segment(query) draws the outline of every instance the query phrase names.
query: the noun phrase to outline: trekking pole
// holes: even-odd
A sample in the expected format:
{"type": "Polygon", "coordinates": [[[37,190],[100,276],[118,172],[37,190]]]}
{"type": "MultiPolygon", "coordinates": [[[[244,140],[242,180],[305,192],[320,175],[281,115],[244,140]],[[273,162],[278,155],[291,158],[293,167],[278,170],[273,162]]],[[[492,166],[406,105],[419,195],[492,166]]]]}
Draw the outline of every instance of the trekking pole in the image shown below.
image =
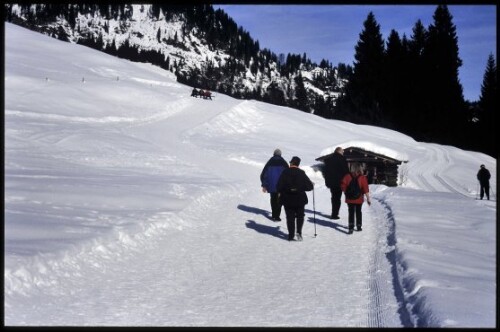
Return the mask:
{"type": "Polygon", "coordinates": [[[480,187],[480,186],[479,182],[477,186],[476,196],[476,200],[478,200],[480,187]]]}
{"type": "Polygon", "coordinates": [[[313,189],[313,214],[314,228],[315,232],[314,234],[315,238],[317,236],[316,229],[315,212],[315,197],[314,186],[313,189]]]}

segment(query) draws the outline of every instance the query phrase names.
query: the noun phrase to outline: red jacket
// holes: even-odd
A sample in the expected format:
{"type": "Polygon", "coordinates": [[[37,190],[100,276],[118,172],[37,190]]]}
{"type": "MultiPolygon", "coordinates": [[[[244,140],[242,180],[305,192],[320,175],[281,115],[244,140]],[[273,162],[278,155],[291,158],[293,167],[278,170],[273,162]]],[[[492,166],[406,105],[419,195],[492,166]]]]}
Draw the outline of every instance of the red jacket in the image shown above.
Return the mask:
{"type": "MultiPolygon", "coordinates": [[[[364,194],[368,193],[369,191],[368,181],[366,176],[362,175],[358,176],[358,183],[360,187],[362,194],[360,198],[354,200],[345,198],[345,203],[359,204],[363,204],[364,200],[364,194]]],[[[349,184],[353,178],[350,173],[347,173],[342,179],[340,184],[342,192],[345,192],[349,184]]]]}

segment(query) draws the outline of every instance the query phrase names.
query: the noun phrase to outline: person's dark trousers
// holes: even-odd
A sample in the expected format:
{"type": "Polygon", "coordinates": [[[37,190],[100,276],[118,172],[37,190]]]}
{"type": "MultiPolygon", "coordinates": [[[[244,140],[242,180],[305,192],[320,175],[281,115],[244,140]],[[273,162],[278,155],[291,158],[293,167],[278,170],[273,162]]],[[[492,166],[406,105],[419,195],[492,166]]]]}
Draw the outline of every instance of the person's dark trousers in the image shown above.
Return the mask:
{"type": "Polygon", "coordinates": [[[480,188],[480,199],[482,200],[484,196],[485,192],[486,194],[486,196],[489,201],[489,184],[485,184],[487,185],[481,185],[480,188]]]}
{"type": "Polygon", "coordinates": [[[355,219],[356,221],[356,226],[358,227],[362,227],[362,211],[361,213],[362,208],[362,204],[354,204],[348,203],[348,228],[350,229],[354,229],[355,219]]]}
{"type": "Polygon", "coordinates": [[[279,197],[279,193],[270,193],[270,201],[272,213],[272,218],[280,218],[281,210],[282,206],[281,201],[279,197]]]}
{"type": "Polygon", "coordinates": [[[289,235],[288,239],[291,240],[294,238],[295,234],[295,221],[296,219],[297,227],[297,233],[301,235],[302,235],[302,230],[304,222],[305,211],[305,207],[303,205],[302,207],[298,207],[290,208],[285,207],[285,209],[287,224],[289,235]]]}
{"type": "Polygon", "coordinates": [[[331,194],[332,213],[331,217],[333,218],[338,216],[341,205],[341,201],[342,191],[340,187],[335,187],[337,188],[330,188],[331,194]]]}

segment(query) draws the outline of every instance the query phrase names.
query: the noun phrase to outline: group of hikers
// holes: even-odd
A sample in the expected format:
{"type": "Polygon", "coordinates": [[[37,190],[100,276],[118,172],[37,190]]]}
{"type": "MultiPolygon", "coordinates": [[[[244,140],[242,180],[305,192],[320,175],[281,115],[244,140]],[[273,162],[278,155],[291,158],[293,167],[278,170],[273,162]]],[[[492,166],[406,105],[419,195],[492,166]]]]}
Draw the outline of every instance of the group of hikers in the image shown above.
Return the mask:
{"type": "MultiPolygon", "coordinates": [[[[295,241],[295,235],[298,241],[302,241],[302,231],[305,214],[305,206],[308,202],[306,191],[314,190],[314,184],[300,167],[301,158],[295,156],[290,160],[289,164],[284,160],[280,149],[275,149],[273,155],[264,166],[260,176],[262,191],[270,194],[271,214],[271,219],[275,221],[281,221],[280,217],[282,205],[285,210],[288,233],[288,241],[295,241]]],[[[354,162],[349,164],[344,156],[344,149],[338,146],[331,157],[324,160],[323,174],[326,187],[330,189],[332,211],[329,219],[339,220],[342,192],[345,196],[345,202],[348,207],[348,234],[353,234],[355,225],[357,231],[362,231],[362,206],[366,196],[367,205],[371,205],[368,181],[361,164],[354,162]]],[[[480,199],[482,200],[485,194],[489,201],[490,197],[489,187],[490,172],[482,164],[477,175],[480,185],[480,199]]]]}
{"type": "Polygon", "coordinates": [[[202,89],[198,90],[195,88],[193,88],[191,96],[194,97],[198,97],[198,96],[204,99],[208,99],[212,100],[212,95],[210,91],[208,90],[204,90],[202,89]]]}
{"type": "MultiPolygon", "coordinates": [[[[273,155],[265,165],[260,175],[262,191],[270,194],[271,218],[275,221],[280,221],[281,209],[284,205],[288,234],[288,241],[294,241],[296,236],[298,241],[302,241],[302,231],[305,214],[305,206],[308,202],[306,191],[314,190],[314,184],[300,167],[300,157],[295,156],[289,161],[290,165],[284,160],[280,149],[275,149],[273,155]]],[[[332,208],[331,219],[339,219],[342,192],[346,195],[345,201],[348,206],[348,234],[353,234],[355,224],[357,231],[362,231],[362,205],[366,196],[367,204],[371,204],[367,177],[364,175],[362,166],[358,163],[351,163],[350,170],[346,159],[343,155],[344,151],[341,147],[337,147],[332,157],[326,160],[323,172],[326,186],[330,189],[332,208]],[[347,194],[355,187],[357,194],[347,194]],[[352,186],[351,181],[355,181],[352,186]]]]}

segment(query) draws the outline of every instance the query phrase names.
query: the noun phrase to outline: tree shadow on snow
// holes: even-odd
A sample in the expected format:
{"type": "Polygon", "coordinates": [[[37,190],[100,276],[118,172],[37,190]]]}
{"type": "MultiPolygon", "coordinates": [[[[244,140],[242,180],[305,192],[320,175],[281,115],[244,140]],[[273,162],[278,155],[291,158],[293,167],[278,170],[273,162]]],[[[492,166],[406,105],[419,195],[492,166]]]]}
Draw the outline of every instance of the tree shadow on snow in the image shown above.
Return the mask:
{"type": "Polygon", "coordinates": [[[263,234],[267,234],[281,239],[284,240],[288,240],[288,235],[283,232],[280,230],[280,226],[270,226],[264,225],[257,223],[253,220],[248,220],[246,224],[246,227],[254,230],[258,232],[263,234]]]}
{"type": "Polygon", "coordinates": [[[269,211],[262,209],[254,207],[247,206],[245,205],[239,204],[237,208],[243,211],[252,213],[256,214],[261,215],[271,220],[272,220],[269,211]]]}

